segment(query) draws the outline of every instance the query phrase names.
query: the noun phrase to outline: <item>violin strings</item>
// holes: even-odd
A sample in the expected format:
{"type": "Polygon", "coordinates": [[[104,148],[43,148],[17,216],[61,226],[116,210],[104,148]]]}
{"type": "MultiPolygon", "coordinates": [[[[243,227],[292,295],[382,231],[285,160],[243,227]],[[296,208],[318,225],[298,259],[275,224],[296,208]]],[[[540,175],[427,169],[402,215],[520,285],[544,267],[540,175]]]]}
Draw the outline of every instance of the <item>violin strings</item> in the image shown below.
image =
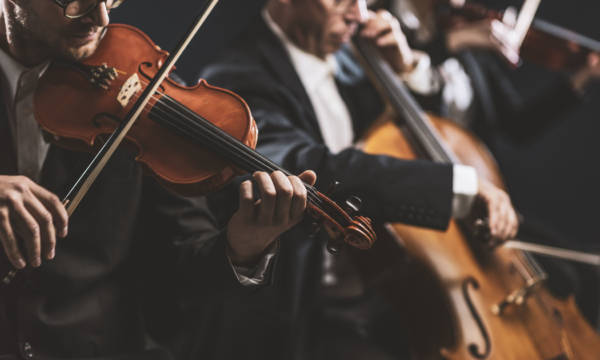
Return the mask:
{"type": "MultiPolygon", "coordinates": [[[[204,123],[210,126],[201,130],[212,132],[213,138],[222,138],[225,142],[225,146],[214,143],[210,137],[203,136],[203,133],[195,134],[202,136],[204,141],[208,142],[233,156],[239,161],[244,162],[252,161],[251,165],[256,169],[263,169],[269,171],[279,170],[289,176],[290,172],[278,166],[241,142],[190,110],[179,104],[167,95],[162,96],[170,102],[166,102],[161,98],[155,95],[153,97],[156,101],[156,105],[151,108],[143,109],[149,114],[154,110],[168,116],[160,118],[168,125],[174,125],[173,120],[169,118],[169,112],[177,113],[193,126],[201,125],[204,123]],[[197,119],[188,119],[182,111],[185,111],[197,119]],[[233,153],[228,148],[234,148],[239,154],[233,153]]],[[[324,211],[323,202],[315,188],[307,184],[304,184],[307,190],[309,200],[319,208],[324,211]]],[[[194,130],[188,127],[185,129],[178,129],[187,135],[194,130]]]]}
{"type": "MultiPolygon", "coordinates": [[[[160,119],[167,125],[174,126],[173,119],[169,119],[169,111],[177,113],[193,126],[202,125],[202,123],[209,126],[201,129],[212,133],[214,139],[220,139],[226,142],[220,146],[212,141],[212,145],[219,147],[223,151],[233,156],[242,163],[250,161],[254,168],[265,170],[271,172],[275,170],[281,171],[288,176],[292,175],[288,171],[277,165],[268,159],[225,132],[194,112],[178,103],[167,95],[158,90],[150,98],[156,101],[155,105],[148,103],[143,111],[148,115],[154,110],[168,116],[160,119]],[[192,119],[186,117],[182,110],[193,116],[192,119]],[[238,154],[231,152],[232,147],[238,154]],[[162,100],[167,98],[169,102],[162,100]]],[[[305,183],[309,200],[316,206],[323,211],[328,212],[323,208],[324,203],[318,194],[318,191],[312,186],[305,183]]],[[[188,127],[187,129],[180,128],[179,131],[184,132],[186,136],[192,130],[188,127]]],[[[211,138],[205,136],[201,133],[195,134],[202,136],[204,141],[211,142],[211,138]]],[[[137,93],[131,98],[135,99],[139,97],[139,93],[137,93]]],[[[143,86],[148,84],[144,81],[140,81],[143,86]]]]}
{"type": "MultiPolygon", "coordinates": [[[[193,129],[189,126],[208,125],[203,128],[203,132],[208,132],[214,137],[203,139],[206,141],[212,142],[214,146],[218,146],[219,148],[242,160],[251,161],[254,168],[270,171],[278,170],[289,176],[289,172],[274,163],[261,155],[211,123],[177,103],[171,98],[165,95],[165,98],[168,102],[161,99],[157,101],[156,109],[167,116],[170,115],[168,111],[173,112],[175,116],[185,119],[189,124],[186,130],[190,133],[194,133],[193,129]],[[220,146],[212,140],[220,140],[226,142],[220,146]],[[239,153],[233,153],[228,149],[232,148],[239,153]],[[191,119],[186,116],[185,112],[194,117],[191,119]]],[[[306,184],[308,192],[312,195],[313,189],[306,184]]],[[[169,119],[171,124],[174,119],[169,119]]],[[[202,136],[202,133],[197,134],[202,136]]]]}
{"type": "MultiPolygon", "coordinates": [[[[192,134],[201,137],[201,141],[209,142],[213,146],[228,153],[237,159],[241,159],[246,162],[250,161],[253,166],[260,169],[265,169],[269,171],[279,170],[289,175],[287,171],[276,165],[256,152],[211,123],[177,103],[172,99],[165,95],[165,97],[176,106],[169,106],[169,103],[162,100],[157,101],[156,109],[163,115],[167,115],[167,117],[161,116],[159,120],[170,126],[175,126],[177,130],[187,135],[192,134]],[[170,117],[170,114],[166,110],[177,112],[176,117],[184,119],[184,124],[170,117]],[[191,119],[185,116],[181,111],[185,111],[199,120],[191,119]],[[232,147],[237,147],[238,153],[233,153],[228,149],[232,147]],[[212,133],[213,136],[206,136],[206,132],[212,133]],[[221,144],[215,142],[215,140],[221,140],[221,144]],[[167,109],[161,108],[166,107],[167,109]]],[[[327,211],[321,198],[316,194],[316,190],[311,186],[304,184],[307,190],[309,200],[316,206],[323,211],[331,214],[331,211],[327,211]]],[[[334,215],[339,223],[345,222],[345,218],[334,215]]],[[[157,117],[155,112],[154,117],[157,117]]]]}

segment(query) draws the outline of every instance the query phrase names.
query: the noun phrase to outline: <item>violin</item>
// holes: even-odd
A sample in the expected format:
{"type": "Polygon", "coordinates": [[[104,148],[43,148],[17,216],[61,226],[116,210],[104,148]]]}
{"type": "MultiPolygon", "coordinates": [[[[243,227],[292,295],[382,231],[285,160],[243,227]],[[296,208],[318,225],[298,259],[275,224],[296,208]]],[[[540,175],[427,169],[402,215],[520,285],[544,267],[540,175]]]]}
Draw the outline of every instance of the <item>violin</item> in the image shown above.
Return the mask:
{"type": "MultiPolygon", "coordinates": [[[[540,19],[533,19],[535,9],[530,13],[531,21],[525,21],[525,26],[521,27],[517,24],[516,28],[523,36],[520,53],[523,58],[538,65],[557,71],[561,70],[574,71],[586,65],[589,53],[600,53],[600,41],[595,40],[559,26],[540,19]]],[[[449,13],[441,19],[441,24],[446,28],[452,28],[463,23],[488,19],[502,20],[504,13],[489,9],[478,3],[466,2],[462,7],[449,6],[449,13]]],[[[540,0],[536,0],[538,5],[540,0]]]]}
{"type": "MultiPolygon", "coordinates": [[[[407,326],[413,353],[417,359],[520,359],[537,360],[564,359],[596,359],[600,351],[600,337],[581,315],[572,296],[565,300],[554,298],[543,285],[548,275],[529,253],[505,246],[490,246],[485,229],[472,223],[452,221],[447,231],[442,232],[393,223],[385,224],[380,230],[379,240],[370,252],[356,254],[357,263],[367,281],[374,284],[400,313],[407,326]],[[409,261],[403,261],[408,253],[409,261]]],[[[356,53],[378,89],[387,101],[391,109],[370,130],[364,140],[364,150],[370,153],[387,155],[405,159],[423,158],[438,162],[467,164],[476,168],[478,174],[499,187],[505,187],[496,162],[487,149],[475,136],[449,121],[426,114],[393,70],[372,44],[358,37],[354,42],[356,53]]],[[[475,224],[485,224],[483,216],[475,224]]]]}
{"type": "MultiPolygon", "coordinates": [[[[174,55],[162,50],[145,34],[132,26],[112,24],[108,26],[97,51],[81,63],[54,61],[41,78],[34,96],[35,116],[43,130],[56,145],[78,151],[98,151],[92,162],[64,199],[67,212],[71,215],[120,141],[125,140],[137,149],[137,160],[162,185],[182,195],[198,195],[217,190],[222,187],[235,176],[246,172],[279,170],[288,176],[292,174],[254,150],[257,139],[257,128],[248,106],[242,98],[230,91],[208,85],[204,80],[193,87],[185,87],[166,77],[168,64],[174,63],[174,55]]],[[[345,205],[340,205],[309,185],[305,185],[308,191],[308,213],[319,222],[332,238],[331,247],[345,243],[360,249],[369,249],[376,238],[370,219],[360,215],[356,199],[349,199],[345,205]]],[[[17,271],[0,272],[4,285],[10,285],[17,271]]]]}

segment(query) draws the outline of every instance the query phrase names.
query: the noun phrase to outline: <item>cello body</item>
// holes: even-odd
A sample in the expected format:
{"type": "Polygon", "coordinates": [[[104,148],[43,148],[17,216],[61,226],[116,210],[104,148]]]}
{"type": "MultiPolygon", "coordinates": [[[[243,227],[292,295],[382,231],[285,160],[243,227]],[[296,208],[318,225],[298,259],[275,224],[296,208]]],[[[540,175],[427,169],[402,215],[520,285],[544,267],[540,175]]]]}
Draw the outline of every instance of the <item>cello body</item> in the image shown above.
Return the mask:
{"type": "MultiPolygon", "coordinates": [[[[358,264],[371,269],[368,276],[405,318],[412,349],[417,359],[492,359],[505,360],[598,359],[600,355],[600,338],[579,312],[572,296],[564,300],[553,297],[542,285],[544,278],[528,261],[526,255],[516,250],[499,247],[494,249],[486,248],[457,222],[452,221],[445,232],[430,230],[399,224],[386,224],[388,244],[376,244],[371,259],[361,259],[358,264]],[[389,240],[404,248],[410,258],[405,265],[396,266],[396,270],[384,269],[376,254],[385,246],[390,247],[389,240]]],[[[500,187],[504,186],[497,164],[486,148],[476,137],[449,121],[429,116],[430,124],[461,163],[475,167],[478,174],[500,187]]],[[[407,128],[398,125],[387,116],[388,120],[382,119],[372,128],[365,139],[364,150],[369,153],[383,154],[405,159],[414,159],[424,156],[407,128]]]]}

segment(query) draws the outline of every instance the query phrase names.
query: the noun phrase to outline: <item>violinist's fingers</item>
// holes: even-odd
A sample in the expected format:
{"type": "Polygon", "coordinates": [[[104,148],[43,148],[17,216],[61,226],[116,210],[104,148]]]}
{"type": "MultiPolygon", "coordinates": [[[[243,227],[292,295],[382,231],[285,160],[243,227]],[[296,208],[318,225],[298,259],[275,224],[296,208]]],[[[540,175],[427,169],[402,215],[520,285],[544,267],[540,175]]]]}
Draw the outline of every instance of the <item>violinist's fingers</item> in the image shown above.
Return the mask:
{"type": "Polygon", "coordinates": [[[261,202],[258,207],[258,217],[257,215],[258,224],[268,226],[272,224],[273,220],[273,216],[277,195],[276,189],[270,176],[264,172],[254,172],[253,177],[259,189],[261,197],[261,202]]]}
{"type": "Polygon", "coordinates": [[[16,269],[22,269],[26,266],[26,262],[17,244],[17,239],[14,231],[12,226],[10,222],[8,210],[4,209],[0,209],[0,240],[2,244],[5,254],[7,258],[16,269]]]}
{"type": "Polygon", "coordinates": [[[502,55],[512,64],[518,64],[520,60],[519,49],[519,43],[518,45],[516,35],[513,30],[500,21],[495,20],[491,22],[490,27],[491,34],[490,38],[496,49],[502,55]]]}
{"type": "Polygon", "coordinates": [[[592,77],[596,78],[600,77],[600,54],[598,53],[590,53],[588,56],[587,66],[590,70],[591,75],[592,77]]]}
{"type": "Polygon", "coordinates": [[[255,206],[253,190],[252,183],[249,179],[240,184],[239,195],[239,206],[238,211],[246,223],[249,223],[253,221],[255,216],[254,212],[255,206]]]}
{"type": "Polygon", "coordinates": [[[315,172],[311,170],[307,170],[298,175],[298,176],[300,179],[301,180],[305,183],[312,186],[316,183],[317,176],[315,172]]]}
{"type": "Polygon", "coordinates": [[[52,215],[35,196],[31,195],[26,197],[24,200],[25,205],[30,214],[34,217],[39,227],[42,248],[44,256],[47,260],[53,259],[55,255],[56,237],[56,232],[52,215]]]}
{"type": "Polygon", "coordinates": [[[292,203],[292,199],[294,195],[294,188],[288,177],[280,171],[274,171],[271,175],[277,193],[274,214],[274,225],[287,225],[290,220],[290,208],[292,203]]]}
{"type": "Polygon", "coordinates": [[[68,225],[69,219],[67,211],[65,207],[57,196],[33,182],[31,182],[30,190],[41,202],[50,213],[51,214],[54,226],[59,237],[63,238],[67,236],[68,232],[68,225]]]}
{"type": "MultiPolygon", "coordinates": [[[[288,178],[293,188],[293,195],[292,202],[290,210],[290,218],[292,222],[296,222],[300,220],[306,208],[307,204],[307,191],[306,187],[300,177],[290,176],[288,178]]],[[[315,179],[314,177],[313,177],[313,184],[315,179]]],[[[311,172],[313,176],[314,174],[314,172],[311,172]]]]}
{"type": "Polygon", "coordinates": [[[600,65],[600,54],[596,53],[590,53],[588,56],[588,65],[594,67],[600,65]]]}
{"type": "Polygon", "coordinates": [[[17,234],[24,243],[27,250],[29,263],[32,267],[39,267],[41,264],[41,242],[40,227],[35,219],[26,208],[22,201],[14,201],[11,205],[13,210],[12,215],[15,215],[10,219],[14,219],[15,229],[17,234]]]}

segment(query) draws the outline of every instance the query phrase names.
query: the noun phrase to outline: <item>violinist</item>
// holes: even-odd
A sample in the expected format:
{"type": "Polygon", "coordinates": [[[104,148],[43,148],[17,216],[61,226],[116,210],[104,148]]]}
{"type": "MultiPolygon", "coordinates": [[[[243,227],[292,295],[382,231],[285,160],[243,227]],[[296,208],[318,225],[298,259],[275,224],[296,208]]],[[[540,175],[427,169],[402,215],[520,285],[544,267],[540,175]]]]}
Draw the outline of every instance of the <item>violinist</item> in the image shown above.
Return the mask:
{"type": "Polygon", "coordinates": [[[434,1],[391,0],[387,6],[402,22],[402,26],[409,34],[412,44],[428,53],[428,66],[423,66],[423,72],[431,72],[431,86],[415,87],[408,83],[412,90],[425,96],[430,102],[428,106],[438,113],[476,131],[489,145],[493,145],[492,138],[498,130],[512,141],[519,142],[528,141],[554,123],[564,113],[578,104],[591,81],[600,77],[600,55],[592,53],[585,64],[569,73],[535,69],[523,59],[524,65],[516,69],[511,65],[521,62],[519,45],[515,43],[514,28],[516,17],[515,11],[507,11],[503,19],[485,19],[461,23],[445,28],[443,19],[449,16],[450,7],[462,7],[465,0],[434,1]],[[525,84],[518,82],[525,78],[530,79],[533,73],[539,85],[535,92],[527,93],[520,90],[525,84]]]}
{"type": "MultiPolygon", "coordinates": [[[[70,220],[57,195],[64,193],[89,161],[91,155],[69,151],[46,142],[34,116],[33,97],[38,80],[53,59],[79,61],[93,54],[101,41],[111,13],[122,1],[116,0],[3,0],[0,22],[0,68],[2,109],[0,119],[0,230],[1,252],[16,269],[23,269],[22,281],[0,291],[0,359],[170,359],[169,353],[148,338],[142,317],[143,298],[161,297],[161,282],[183,283],[202,296],[221,302],[220,296],[260,296],[269,280],[278,236],[301,220],[307,201],[306,189],[301,181],[314,183],[315,174],[307,171],[299,177],[273,173],[258,172],[253,175],[256,191],[249,180],[240,184],[239,207],[226,228],[218,229],[202,198],[184,198],[164,189],[152,178],[142,176],[141,166],[132,159],[136,156],[125,148],[117,151],[75,215],[70,220]],[[178,272],[169,272],[171,266],[178,266],[178,272]],[[243,288],[258,287],[251,292],[243,288]]],[[[67,103],[55,106],[69,107],[67,103]]]]}
{"type": "MultiPolygon", "coordinates": [[[[446,228],[451,217],[463,217],[471,214],[471,204],[477,198],[484,200],[490,219],[491,234],[498,239],[507,239],[517,234],[518,222],[509,197],[505,192],[478,178],[473,168],[438,164],[425,161],[406,161],[384,156],[369,155],[354,147],[354,143],[383,111],[382,100],[349,50],[348,43],[353,35],[365,37],[376,44],[392,67],[401,75],[414,71],[415,60],[397,21],[388,11],[369,12],[365,0],[269,0],[261,14],[218,62],[206,68],[203,75],[208,81],[239,93],[249,104],[260,130],[258,150],[290,169],[315,168],[319,173],[319,185],[326,189],[334,180],[341,182],[336,189],[337,194],[357,193],[363,198],[362,210],[378,220],[400,222],[442,230],[446,228]]],[[[403,349],[396,349],[397,343],[390,348],[378,344],[373,333],[377,320],[392,319],[384,303],[364,288],[345,252],[334,258],[317,243],[315,248],[298,253],[314,255],[300,259],[286,259],[298,269],[303,262],[307,269],[321,268],[306,274],[295,274],[293,289],[316,289],[316,299],[311,299],[308,294],[291,296],[297,304],[309,304],[310,309],[303,313],[295,308],[292,318],[293,341],[299,342],[290,345],[295,357],[317,359],[378,359],[401,358],[403,349]]],[[[273,337],[287,343],[292,341],[279,331],[273,337]]]]}

